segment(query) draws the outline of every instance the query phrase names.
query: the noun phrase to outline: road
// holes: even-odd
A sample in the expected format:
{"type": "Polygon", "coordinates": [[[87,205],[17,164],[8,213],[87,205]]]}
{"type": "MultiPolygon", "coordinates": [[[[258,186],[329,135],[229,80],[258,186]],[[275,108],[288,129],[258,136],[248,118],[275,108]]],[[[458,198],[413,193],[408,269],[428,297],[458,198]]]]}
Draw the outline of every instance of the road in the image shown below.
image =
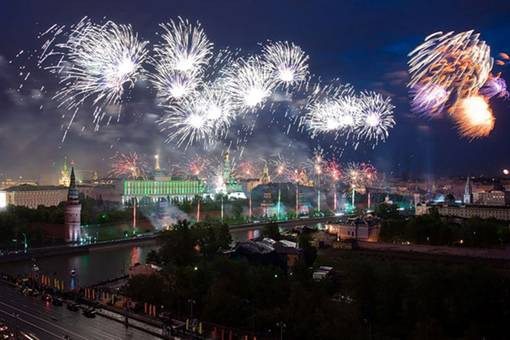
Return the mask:
{"type": "Polygon", "coordinates": [[[41,301],[40,297],[32,297],[24,296],[13,288],[4,284],[0,283],[0,318],[15,329],[26,333],[35,335],[39,339],[65,339],[64,336],[69,336],[72,340],[121,339],[159,339],[159,338],[139,330],[131,328],[126,329],[123,324],[103,317],[98,315],[94,318],[87,318],[79,312],[74,312],[70,311],[64,306],[57,307],[50,304],[46,304],[41,301]]]}
{"type": "Polygon", "coordinates": [[[338,221],[342,217],[334,216],[328,216],[326,217],[320,217],[304,218],[282,221],[272,221],[256,222],[241,224],[237,224],[229,225],[230,230],[256,229],[261,229],[265,226],[269,225],[276,224],[281,227],[307,226],[312,225],[319,223],[329,223],[338,221]]]}

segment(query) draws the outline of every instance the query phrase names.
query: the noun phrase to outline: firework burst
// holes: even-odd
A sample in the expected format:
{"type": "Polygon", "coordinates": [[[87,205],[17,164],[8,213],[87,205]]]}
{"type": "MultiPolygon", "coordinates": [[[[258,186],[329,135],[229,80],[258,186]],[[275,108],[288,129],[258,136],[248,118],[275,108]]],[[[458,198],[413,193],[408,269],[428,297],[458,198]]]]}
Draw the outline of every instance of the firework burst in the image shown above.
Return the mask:
{"type": "Polygon", "coordinates": [[[433,84],[451,93],[456,93],[458,97],[464,97],[477,93],[478,89],[486,82],[493,65],[493,60],[490,56],[490,47],[483,41],[479,39],[479,35],[472,30],[455,34],[451,32],[445,34],[438,32],[427,37],[423,43],[410,53],[409,67],[410,79],[408,86],[412,88],[417,85],[433,84]]]}
{"type": "Polygon", "coordinates": [[[390,129],[396,124],[393,115],[393,111],[394,107],[391,103],[391,99],[389,97],[385,98],[380,94],[373,92],[365,92],[360,95],[361,113],[360,123],[357,127],[357,134],[358,138],[370,141],[376,145],[379,141],[383,141],[388,137],[390,129]]]}
{"type": "Polygon", "coordinates": [[[176,21],[173,20],[168,23],[159,24],[163,31],[161,35],[162,42],[154,48],[156,56],[157,65],[164,65],[170,70],[191,74],[199,73],[208,63],[212,56],[212,51],[213,45],[208,39],[199,22],[193,25],[188,21],[179,17],[176,21]]]}
{"type": "Polygon", "coordinates": [[[359,98],[353,95],[351,89],[347,87],[346,91],[347,93],[339,98],[333,99],[329,98],[312,104],[307,119],[309,128],[313,134],[317,134],[334,132],[338,135],[347,135],[352,132],[355,127],[359,124],[360,116],[362,107],[359,98]]]}
{"type": "Polygon", "coordinates": [[[292,43],[286,42],[277,42],[275,43],[269,43],[263,47],[263,61],[269,69],[279,85],[283,85],[285,87],[289,87],[305,80],[308,75],[308,65],[307,63],[309,58],[301,48],[292,43]]]}
{"type": "Polygon", "coordinates": [[[421,85],[416,85],[410,90],[411,98],[411,110],[416,113],[419,113],[426,117],[433,118],[439,117],[442,113],[451,93],[442,87],[431,83],[421,85]]]}
{"type": "Polygon", "coordinates": [[[199,141],[209,144],[223,137],[226,133],[231,122],[235,115],[235,106],[233,106],[230,98],[222,88],[214,84],[205,87],[194,97],[185,99],[179,104],[167,106],[167,114],[160,122],[163,131],[169,132],[167,141],[176,141],[179,146],[183,144],[187,146],[199,141]]]}
{"type": "Polygon", "coordinates": [[[110,172],[111,175],[117,177],[126,177],[135,179],[140,177],[144,177],[148,167],[146,163],[139,157],[137,153],[130,153],[128,154],[118,153],[112,157],[112,166],[110,172]]]}
{"type": "Polygon", "coordinates": [[[225,86],[235,105],[247,111],[252,111],[263,106],[263,105],[269,98],[275,85],[275,81],[271,76],[271,72],[258,57],[251,57],[246,60],[241,60],[230,70],[230,74],[226,78],[225,86]]]}
{"type": "Polygon", "coordinates": [[[499,74],[495,76],[491,75],[485,84],[480,90],[480,94],[489,99],[495,97],[504,98],[508,98],[509,94],[507,87],[506,82],[499,74]]]}
{"type": "Polygon", "coordinates": [[[57,56],[58,61],[54,64],[44,67],[59,76],[62,87],[56,94],[54,98],[60,101],[60,106],[76,112],[83,103],[90,100],[95,107],[94,114],[94,121],[97,129],[106,114],[104,108],[108,106],[121,104],[127,89],[132,88],[142,72],[142,65],[147,56],[146,41],[140,41],[129,25],[118,25],[110,20],[102,25],[93,24],[88,18],[84,18],[74,27],[64,43],[56,44],[54,49],[44,45],[40,65],[54,59],[50,56],[57,56]]]}
{"type": "Polygon", "coordinates": [[[198,156],[196,156],[191,158],[191,160],[187,163],[187,167],[186,168],[188,172],[189,173],[190,173],[194,176],[202,177],[206,178],[208,169],[211,165],[209,159],[198,156]]]}
{"type": "Polygon", "coordinates": [[[450,111],[455,122],[458,130],[461,136],[473,139],[488,136],[493,129],[495,122],[495,118],[489,105],[486,99],[481,96],[473,96],[461,99],[450,109],[450,111]]]}
{"type": "Polygon", "coordinates": [[[361,163],[351,162],[346,165],[343,174],[343,181],[347,184],[356,189],[364,189],[368,186],[372,185],[377,178],[377,173],[376,169],[372,165],[365,163],[361,163]]]}
{"type": "Polygon", "coordinates": [[[154,72],[150,77],[153,84],[156,89],[158,97],[164,102],[180,101],[184,98],[195,96],[197,90],[201,85],[201,76],[212,57],[212,51],[213,45],[206,36],[204,31],[199,23],[192,25],[186,20],[179,18],[175,21],[171,21],[168,23],[159,25],[163,31],[161,35],[162,42],[154,47],[155,56],[150,60],[154,68],[154,72]]]}

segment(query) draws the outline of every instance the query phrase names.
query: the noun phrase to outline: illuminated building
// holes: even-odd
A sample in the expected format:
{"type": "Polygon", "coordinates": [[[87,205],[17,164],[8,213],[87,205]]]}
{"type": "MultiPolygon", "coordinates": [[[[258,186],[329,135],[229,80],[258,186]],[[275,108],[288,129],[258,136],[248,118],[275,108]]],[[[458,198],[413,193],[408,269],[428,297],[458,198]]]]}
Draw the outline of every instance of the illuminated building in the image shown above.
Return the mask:
{"type": "Polygon", "coordinates": [[[67,194],[67,188],[59,186],[46,186],[24,185],[13,187],[4,190],[6,197],[6,205],[23,206],[34,209],[40,205],[45,206],[56,206],[60,203],[66,200],[67,194]]]}
{"type": "Polygon", "coordinates": [[[191,199],[196,196],[202,196],[205,192],[205,184],[202,180],[195,180],[122,180],[120,183],[120,187],[122,199],[123,202],[127,202],[134,198],[139,200],[146,197],[156,200],[161,198],[169,200],[175,199],[180,200],[191,199]]]}
{"type": "Polygon", "coordinates": [[[7,205],[7,201],[6,192],[2,191],[0,191],[0,209],[5,208],[7,205]]]}
{"type": "Polygon", "coordinates": [[[70,185],[70,176],[67,161],[67,157],[65,157],[63,167],[60,172],[59,185],[67,187],[70,185]]]}
{"type": "Polygon", "coordinates": [[[510,192],[505,190],[505,188],[500,185],[496,184],[493,188],[487,191],[479,192],[473,194],[473,203],[478,205],[501,206],[506,206],[510,205],[510,192]]]}
{"type": "Polygon", "coordinates": [[[271,217],[277,214],[276,208],[274,203],[272,201],[272,197],[271,192],[264,192],[263,195],[263,200],[261,204],[262,214],[263,216],[267,217],[271,217]]]}
{"type": "Polygon", "coordinates": [[[343,240],[355,240],[373,242],[377,242],[379,237],[380,225],[379,220],[375,218],[368,218],[364,219],[360,218],[354,218],[342,223],[327,224],[326,229],[328,233],[336,235],[338,241],[343,240]]]}
{"type": "Polygon", "coordinates": [[[66,242],[76,242],[80,240],[81,236],[80,226],[81,218],[81,205],[79,201],[79,194],[78,190],[76,186],[76,181],[74,172],[74,168],[72,168],[70,176],[70,183],[68,191],[67,200],[65,205],[64,216],[64,222],[66,233],[66,242]]]}
{"type": "Polygon", "coordinates": [[[420,215],[429,214],[433,208],[437,211],[440,216],[447,216],[461,218],[469,218],[478,217],[484,219],[494,218],[498,220],[510,221],[510,207],[502,206],[476,205],[457,205],[435,204],[418,203],[416,207],[415,215],[420,215]]]}

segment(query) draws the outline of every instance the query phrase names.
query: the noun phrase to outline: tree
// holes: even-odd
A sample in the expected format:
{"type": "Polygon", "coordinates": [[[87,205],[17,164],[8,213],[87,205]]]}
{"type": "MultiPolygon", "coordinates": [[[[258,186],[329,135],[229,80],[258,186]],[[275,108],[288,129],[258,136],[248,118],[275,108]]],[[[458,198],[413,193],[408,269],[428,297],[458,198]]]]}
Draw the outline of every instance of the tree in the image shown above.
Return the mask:
{"type": "Polygon", "coordinates": [[[304,231],[299,235],[298,240],[298,244],[299,248],[303,250],[303,253],[304,261],[307,267],[309,267],[313,265],[317,256],[317,251],[316,247],[312,246],[311,241],[311,236],[309,232],[304,231]]]}
{"type": "Polygon", "coordinates": [[[376,206],[374,214],[383,219],[395,219],[399,218],[398,206],[394,204],[382,203],[376,206]]]}
{"type": "Polygon", "coordinates": [[[196,223],[192,229],[193,233],[193,237],[197,240],[197,244],[199,245],[201,254],[207,257],[211,257],[217,254],[219,250],[224,249],[228,249],[232,241],[228,225],[221,223],[203,223],[196,223]]]}
{"type": "Polygon", "coordinates": [[[166,292],[166,287],[165,282],[162,276],[158,274],[154,274],[152,275],[136,275],[130,278],[127,286],[126,291],[129,296],[136,301],[152,303],[153,304],[160,304],[166,292]]]}
{"type": "Polygon", "coordinates": [[[162,262],[166,264],[173,264],[179,266],[189,265],[195,262],[197,258],[197,252],[195,248],[196,244],[192,234],[189,222],[186,220],[176,222],[178,223],[173,226],[174,229],[163,232],[160,237],[162,244],[159,253],[162,262]]]}
{"type": "Polygon", "coordinates": [[[280,240],[281,239],[281,235],[280,233],[278,224],[274,223],[271,223],[264,226],[262,233],[263,236],[269,238],[276,240],[280,240]]]}

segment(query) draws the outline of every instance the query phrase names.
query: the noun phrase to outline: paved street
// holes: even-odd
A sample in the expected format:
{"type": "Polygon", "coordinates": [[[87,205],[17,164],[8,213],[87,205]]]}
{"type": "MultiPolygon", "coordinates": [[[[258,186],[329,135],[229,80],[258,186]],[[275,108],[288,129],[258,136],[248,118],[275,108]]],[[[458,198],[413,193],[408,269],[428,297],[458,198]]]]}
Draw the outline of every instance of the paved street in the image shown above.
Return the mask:
{"type": "Polygon", "coordinates": [[[119,339],[158,339],[157,337],[133,328],[126,329],[123,324],[103,317],[99,315],[92,319],[83,316],[81,312],[74,312],[67,310],[66,305],[57,307],[50,304],[46,304],[41,301],[40,297],[31,297],[25,296],[18,292],[13,288],[0,283],[0,319],[5,320],[8,324],[16,329],[35,336],[40,339],[63,339],[67,336],[74,340],[119,339]]]}

